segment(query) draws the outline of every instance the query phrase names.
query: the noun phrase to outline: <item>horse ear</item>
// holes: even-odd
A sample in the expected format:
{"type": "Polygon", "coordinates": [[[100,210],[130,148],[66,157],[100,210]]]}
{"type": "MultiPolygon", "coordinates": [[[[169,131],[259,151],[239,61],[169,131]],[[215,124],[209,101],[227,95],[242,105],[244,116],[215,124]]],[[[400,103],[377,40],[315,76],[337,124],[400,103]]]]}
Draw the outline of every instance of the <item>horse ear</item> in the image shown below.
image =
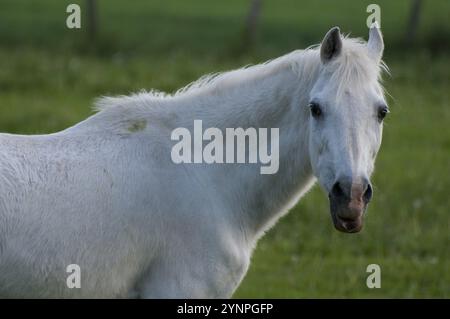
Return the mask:
{"type": "Polygon", "coordinates": [[[328,62],[339,55],[342,49],[342,41],[339,27],[334,27],[328,31],[323,40],[321,44],[320,54],[321,60],[324,64],[328,62]]]}
{"type": "Polygon", "coordinates": [[[378,63],[381,60],[384,48],[384,44],[382,34],[379,27],[377,22],[376,22],[372,24],[372,25],[369,32],[369,38],[367,46],[368,48],[369,56],[373,59],[378,63]]]}

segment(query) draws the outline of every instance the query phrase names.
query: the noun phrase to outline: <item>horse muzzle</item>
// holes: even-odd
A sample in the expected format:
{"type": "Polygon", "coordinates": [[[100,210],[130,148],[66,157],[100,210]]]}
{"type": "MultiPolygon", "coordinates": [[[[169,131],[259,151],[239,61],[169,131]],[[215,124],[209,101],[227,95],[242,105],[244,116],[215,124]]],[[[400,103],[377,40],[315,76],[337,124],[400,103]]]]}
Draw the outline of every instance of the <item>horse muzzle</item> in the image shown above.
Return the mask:
{"type": "Polygon", "coordinates": [[[333,222],[336,229],[342,232],[349,233],[357,233],[363,228],[363,217],[368,203],[372,196],[372,188],[369,181],[365,179],[360,179],[359,182],[355,183],[348,179],[339,179],[333,186],[329,194],[330,210],[333,222]]]}

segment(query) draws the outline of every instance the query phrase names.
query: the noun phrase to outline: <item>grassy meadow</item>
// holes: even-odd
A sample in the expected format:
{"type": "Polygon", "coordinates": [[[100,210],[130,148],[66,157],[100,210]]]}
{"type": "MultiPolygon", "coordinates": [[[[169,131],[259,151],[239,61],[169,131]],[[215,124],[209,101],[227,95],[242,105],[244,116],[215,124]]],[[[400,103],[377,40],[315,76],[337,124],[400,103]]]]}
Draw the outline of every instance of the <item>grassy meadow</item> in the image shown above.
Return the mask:
{"type": "MultiPolygon", "coordinates": [[[[246,298],[340,298],[347,297],[370,298],[450,297],[450,48],[450,2],[445,0],[425,1],[416,43],[408,48],[403,44],[410,1],[405,0],[380,2],[382,27],[385,37],[385,60],[392,74],[384,77],[391,111],[386,121],[382,146],[373,178],[374,198],[369,208],[364,230],[356,235],[339,234],[332,226],[326,197],[317,186],[261,240],[255,252],[249,272],[234,297],[246,298]],[[373,263],[380,265],[382,282],[381,289],[369,289],[366,285],[366,266],[373,263]]],[[[242,29],[249,1],[173,0],[137,1],[99,0],[99,32],[95,41],[87,39],[83,15],[81,31],[66,29],[66,5],[78,2],[84,9],[85,1],[55,1],[0,0],[0,132],[26,134],[50,133],[70,126],[90,115],[92,102],[97,96],[124,94],[150,88],[172,91],[205,74],[257,63],[319,42],[330,26],[339,25],[344,32],[367,39],[366,6],[372,1],[327,1],[263,0],[261,21],[256,44],[242,51],[242,29]]]]}

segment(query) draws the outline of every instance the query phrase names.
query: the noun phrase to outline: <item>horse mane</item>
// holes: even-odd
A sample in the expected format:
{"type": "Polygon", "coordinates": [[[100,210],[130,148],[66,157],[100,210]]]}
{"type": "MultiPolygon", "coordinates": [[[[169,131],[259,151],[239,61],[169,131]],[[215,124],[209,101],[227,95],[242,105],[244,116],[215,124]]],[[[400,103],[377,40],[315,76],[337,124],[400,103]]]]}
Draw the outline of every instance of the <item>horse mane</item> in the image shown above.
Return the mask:
{"type": "Polygon", "coordinates": [[[288,56],[305,51],[307,50],[297,50],[280,57],[266,61],[260,64],[253,65],[249,65],[236,69],[222,72],[218,72],[204,75],[198,79],[177,90],[173,93],[164,92],[154,89],[148,91],[144,90],[129,95],[109,96],[103,96],[95,100],[94,110],[98,112],[119,106],[132,105],[140,104],[139,105],[152,103],[163,100],[185,96],[191,94],[197,94],[217,87],[218,85],[223,86],[224,82],[231,83],[235,82],[239,79],[241,80],[245,77],[249,78],[260,73],[264,66],[274,65],[278,62],[285,60],[288,56]]]}
{"type": "MultiPolygon", "coordinates": [[[[149,91],[144,90],[130,95],[110,96],[102,96],[95,101],[94,110],[98,112],[119,106],[150,105],[158,101],[176,98],[191,94],[198,94],[234,83],[238,83],[244,79],[253,79],[259,76],[277,71],[283,68],[290,68],[303,81],[313,81],[313,75],[322,67],[319,56],[320,44],[316,44],[303,50],[296,50],[280,57],[255,65],[247,65],[241,68],[229,71],[207,74],[179,89],[173,93],[169,93],[153,89],[149,91]]],[[[359,38],[351,38],[343,35],[343,49],[341,54],[338,58],[331,62],[329,67],[332,71],[332,78],[338,85],[338,98],[342,95],[346,87],[359,88],[365,83],[376,81],[381,82],[381,76],[383,72],[390,73],[387,65],[382,61],[375,63],[368,54],[366,41],[359,38]]]]}

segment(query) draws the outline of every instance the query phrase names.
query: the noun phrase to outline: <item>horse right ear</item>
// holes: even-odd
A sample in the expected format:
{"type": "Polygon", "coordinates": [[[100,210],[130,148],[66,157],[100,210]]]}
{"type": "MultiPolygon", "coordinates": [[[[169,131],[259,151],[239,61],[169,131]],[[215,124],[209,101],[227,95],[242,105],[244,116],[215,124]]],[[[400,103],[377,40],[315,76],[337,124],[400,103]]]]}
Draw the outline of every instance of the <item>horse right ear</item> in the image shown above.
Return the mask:
{"type": "Polygon", "coordinates": [[[339,27],[334,27],[329,30],[322,41],[320,51],[320,55],[322,63],[326,64],[331,60],[339,55],[342,49],[342,41],[339,27]]]}
{"type": "Polygon", "coordinates": [[[377,22],[375,22],[371,27],[369,32],[369,36],[368,43],[367,43],[369,55],[378,63],[379,63],[382,57],[384,46],[383,37],[379,26],[377,22]]]}

